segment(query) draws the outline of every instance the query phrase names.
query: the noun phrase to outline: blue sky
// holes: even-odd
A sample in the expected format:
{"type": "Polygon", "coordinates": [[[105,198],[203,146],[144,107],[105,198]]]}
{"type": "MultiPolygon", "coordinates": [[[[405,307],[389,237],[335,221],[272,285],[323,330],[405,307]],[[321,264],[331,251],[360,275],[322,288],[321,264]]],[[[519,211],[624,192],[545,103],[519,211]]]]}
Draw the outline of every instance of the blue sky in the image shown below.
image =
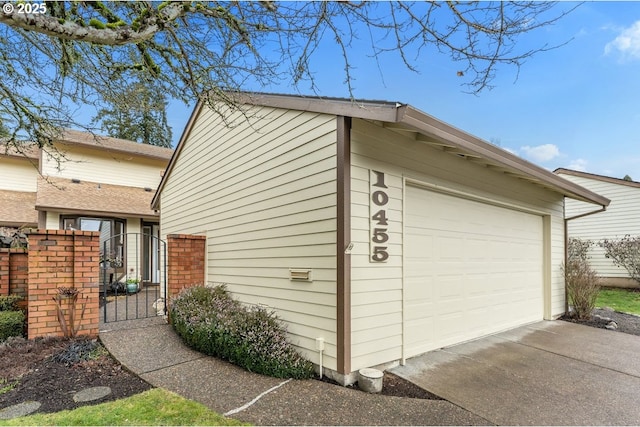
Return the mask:
{"type": "MultiPolygon", "coordinates": [[[[495,88],[476,95],[465,93],[464,80],[455,73],[462,67],[445,55],[430,52],[418,58],[420,74],[407,70],[393,55],[385,57],[378,63],[371,59],[367,50],[356,47],[348,54],[355,68],[354,94],[356,98],[395,101],[409,104],[454,126],[480,137],[550,170],[563,167],[620,178],[627,174],[640,182],[640,31],[640,2],[587,2],[556,23],[535,33],[536,39],[554,45],[570,40],[568,44],[551,51],[540,53],[528,60],[519,71],[512,67],[501,67],[494,82],[495,88]]],[[[336,49],[326,49],[319,52],[312,65],[319,96],[349,97],[339,56],[336,49]]],[[[169,112],[171,126],[178,141],[192,109],[179,103],[172,103],[169,112]]],[[[282,93],[313,94],[305,83],[294,89],[285,84],[266,87],[248,87],[243,89],[282,93]]],[[[559,6],[567,9],[573,4],[568,2],[559,6]]]]}

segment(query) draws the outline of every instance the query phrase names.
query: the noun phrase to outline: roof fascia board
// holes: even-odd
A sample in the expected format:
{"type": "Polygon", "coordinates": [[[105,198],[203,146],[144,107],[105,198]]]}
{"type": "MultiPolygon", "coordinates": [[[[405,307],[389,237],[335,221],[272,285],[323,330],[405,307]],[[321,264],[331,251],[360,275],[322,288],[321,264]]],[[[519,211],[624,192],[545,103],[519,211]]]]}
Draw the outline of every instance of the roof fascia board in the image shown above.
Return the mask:
{"type": "Polygon", "coordinates": [[[138,152],[122,149],[111,147],[107,145],[86,143],[81,141],[71,140],[62,138],[54,140],[54,143],[70,146],[70,147],[77,146],[94,150],[103,151],[114,153],[125,154],[129,156],[135,156],[150,159],[165,161],[167,160],[167,157],[163,156],[138,152]]]}
{"type": "Polygon", "coordinates": [[[562,175],[562,174],[574,176],[615,184],[637,188],[640,188],[640,182],[632,181],[627,181],[623,179],[611,177],[595,174],[563,168],[559,168],[554,171],[555,174],[562,175]]]}
{"type": "Polygon", "coordinates": [[[604,197],[562,178],[551,172],[537,166],[508,152],[483,141],[478,138],[434,118],[408,105],[399,111],[399,122],[403,123],[439,140],[452,144],[464,150],[478,155],[509,169],[519,171],[540,181],[556,191],[575,199],[604,206],[608,206],[610,202],[609,198],[604,197]]]}
{"type": "Polygon", "coordinates": [[[280,95],[257,93],[242,93],[235,95],[235,99],[240,104],[244,103],[247,104],[294,110],[304,111],[371,120],[378,120],[388,122],[395,122],[397,119],[397,112],[398,108],[402,104],[386,102],[359,102],[355,100],[295,96],[287,95],[280,95]]]}
{"type": "MultiPolygon", "coordinates": [[[[566,196],[579,200],[608,207],[610,200],[512,154],[435,118],[412,107],[398,103],[369,101],[360,102],[343,99],[338,99],[276,94],[238,92],[229,94],[237,103],[313,112],[370,120],[376,120],[389,123],[400,123],[408,126],[429,137],[439,141],[448,146],[452,145],[488,160],[497,166],[517,171],[566,196]]],[[[156,210],[160,208],[159,197],[179,155],[204,102],[200,99],[194,110],[175,150],[151,204],[152,209],[156,210]]]]}

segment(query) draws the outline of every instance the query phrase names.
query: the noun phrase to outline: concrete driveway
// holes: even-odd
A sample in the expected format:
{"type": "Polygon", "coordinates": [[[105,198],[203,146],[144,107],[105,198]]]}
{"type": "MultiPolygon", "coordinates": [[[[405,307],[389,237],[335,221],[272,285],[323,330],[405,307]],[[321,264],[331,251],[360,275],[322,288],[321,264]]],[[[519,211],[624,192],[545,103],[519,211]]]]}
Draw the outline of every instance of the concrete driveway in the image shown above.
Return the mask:
{"type": "Polygon", "coordinates": [[[407,379],[465,409],[498,425],[640,425],[640,337],[559,321],[543,321],[485,338],[435,351],[407,360],[407,364],[390,370],[395,374],[407,379]]]}

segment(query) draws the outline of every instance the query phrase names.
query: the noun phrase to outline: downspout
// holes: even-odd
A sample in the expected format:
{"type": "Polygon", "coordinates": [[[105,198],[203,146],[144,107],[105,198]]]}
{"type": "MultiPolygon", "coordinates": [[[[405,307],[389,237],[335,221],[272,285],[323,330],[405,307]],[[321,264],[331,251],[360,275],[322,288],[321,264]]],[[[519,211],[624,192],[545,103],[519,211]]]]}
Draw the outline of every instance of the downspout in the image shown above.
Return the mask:
{"type": "MultiPolygon", "coordinates": [[[[602,205],[600,209],[594,211],[588,212],[570,217],[564,219],[564,265],[566,266],[568,262],[568,221],[573,220],[584,217],[594,214],[606,211],[606,205],[602,205]]],[[[568,296],[568,292],[566,282],[564,287],[565,293],[565,314],[569,312],[568,296]]]]}

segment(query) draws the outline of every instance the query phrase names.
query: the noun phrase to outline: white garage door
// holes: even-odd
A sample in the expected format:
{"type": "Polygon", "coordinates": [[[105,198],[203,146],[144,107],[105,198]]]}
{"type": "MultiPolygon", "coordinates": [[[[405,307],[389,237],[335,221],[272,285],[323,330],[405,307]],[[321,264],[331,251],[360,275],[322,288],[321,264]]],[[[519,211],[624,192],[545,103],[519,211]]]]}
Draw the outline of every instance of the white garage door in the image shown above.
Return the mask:
{"type": "Polygon", "coordinates": [[[435,192],[412,186],[406,186],[404,299],[405,319],[405,358],[428,351],[493,333],[515,326],[543,319],[543,222],[540,216],[435,192]]]}

